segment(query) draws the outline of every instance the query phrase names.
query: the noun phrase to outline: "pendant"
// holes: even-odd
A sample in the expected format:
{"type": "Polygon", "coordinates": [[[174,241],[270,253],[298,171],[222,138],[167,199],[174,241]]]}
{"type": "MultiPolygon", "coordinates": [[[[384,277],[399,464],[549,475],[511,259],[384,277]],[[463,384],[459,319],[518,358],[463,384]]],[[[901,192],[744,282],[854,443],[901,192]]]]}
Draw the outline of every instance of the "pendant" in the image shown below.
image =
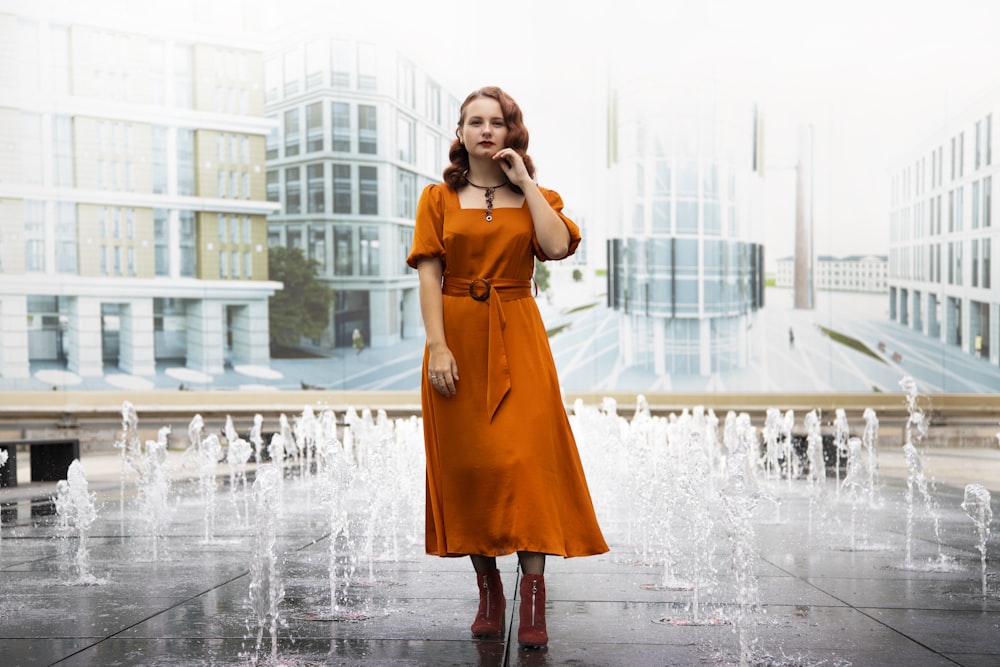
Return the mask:
{"type": "Polygon", "coordinates": [[[494,197],[495,188],[490,187],[485,189],[486,213],[486,222],[492,222],[492,212],[494,197]]]}

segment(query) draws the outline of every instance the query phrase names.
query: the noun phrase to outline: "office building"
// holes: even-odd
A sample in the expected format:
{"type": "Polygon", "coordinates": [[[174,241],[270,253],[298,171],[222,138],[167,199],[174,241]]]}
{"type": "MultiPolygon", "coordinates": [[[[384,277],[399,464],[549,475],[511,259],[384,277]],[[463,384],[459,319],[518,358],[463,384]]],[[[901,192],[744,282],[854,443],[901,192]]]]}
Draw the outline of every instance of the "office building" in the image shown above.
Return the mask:
{"type": "Polygon", "coordinates": [[[459,101],[393,42],[353,24],[347,32],[330,31],[336,17],[317,8],[312,20],[297,22],[283,31],[266,58],[266,113],[274,128],[267,141],[267,199],[281,206],[279,212],[269,218],[268,244],[300,250],[317,264],[318,278],[335,292],[328,330],[319,340],[303,341],[324,350],[352,345],[352,333],[358,329],[366,346],[384,347],[422,332],[416,273],[404,264],[412,243],[417,200],[425,185],[441,180],[458,117],[459,101]]]}
{"type": "Polygon", "coordinates": [[[889,308],[891,320],[942,342],[1000,365],[1000,295],[997,270],[992,260],[993,249],[1000,245],[1000,235],[995,208],[998,174],[995,124],[1000,115],[1000,88],[980,98],[920,141],[894,165],[891,180],[891,195],[889,253],[889,308]]]}
{"type": "Polygon", "coordinates": [[[265,200],[264,42],[256,3],[223,4],[182,0],[160,5],[112,0],[96,3],[55,0],[34,3],[0,0],[0,376],[28,378],[34,363],[60,365],[80,376],[100,376],[110,369],[134,376],[153,375],[159,363],[178,364],[205,374],[221,373],[226,364],[265,364],[269,362],[268,299],[281,285],[268,280],[266,215],[277,208],[265,200]]]}
{"type": "MultiPolygon", "coordinates": [[[[815,261],[815,286],[817,290],[886,294],[888,287],[888,257],[883,255],[857,255],[842,257],[819,255],[815,261]]],[[[781,288],[792,288],[794,284],[794,257],[790,256],[777,260],[776,265],[775,286],[781,288]]]]}

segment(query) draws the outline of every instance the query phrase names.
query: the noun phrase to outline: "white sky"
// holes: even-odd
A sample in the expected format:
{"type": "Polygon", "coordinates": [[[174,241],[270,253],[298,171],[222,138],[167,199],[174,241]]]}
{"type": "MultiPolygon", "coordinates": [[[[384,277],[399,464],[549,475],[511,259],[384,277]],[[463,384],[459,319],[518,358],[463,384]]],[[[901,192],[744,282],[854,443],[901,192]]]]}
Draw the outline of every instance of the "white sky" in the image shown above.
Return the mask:
{"type": "MultiPolygon", "coordinates": [[[[604,100],[596,92],[611,61],[635,67],[701,69],[741,83],[765,113],[765,164],[780,167],[795,163],[795,138],[801,123],[813,124],[816,137],[815,194],[816,253],[839,255],[887,251],[889,163],[935,130],[945,120],[1000,84],[1000,0],[665,0],[618,0],[601,4],[558,0],[293,0],[298,4],[343,7],[345,21],[369,20],[400,41],[400,47],[459,98],[482,85],[501,85],[520,102],[531,134],[531,151],[542,183],[559,191],[572,209],[585,213],[592,225],[603,215],[598,196],[604,154],[603,131],[604,100]]],[[[794,173],[775,169],[769,173],[767,262],[792,252],[794,173]]],[[[278,5],[287,16],[290,0],[278,5]]]]}

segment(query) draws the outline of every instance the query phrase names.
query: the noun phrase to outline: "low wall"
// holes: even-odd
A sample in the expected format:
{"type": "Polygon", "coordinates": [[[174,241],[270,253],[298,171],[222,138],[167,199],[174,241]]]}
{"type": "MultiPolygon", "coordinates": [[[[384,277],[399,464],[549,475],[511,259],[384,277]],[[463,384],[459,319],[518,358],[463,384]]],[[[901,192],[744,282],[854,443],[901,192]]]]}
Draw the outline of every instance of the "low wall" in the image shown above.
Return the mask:
{"type": "MultiPolygon", "coordinates": [[[[247,434],[255,414],[262,414],[265,432],[273,432],[282,413],[291,420],[309,406],[317,413],[330,408],[341,418],[346,410],[383,409],[391,418],[421,414],[419,392],[283,391],[120,391],[0,392],[0,439],[27,438],[79,437],[82,451],[112,448],[121,431],[122,405],[129,400],[139,417],[140,437],[153,440],[162,426],[170,426],[175,447],[182,441],[186,447],[188,424],[197,413],[203,417],[206,433],[221,432],[228,415],[240,433],[247,434]]],[[[855,394],[696,394],[645,393],[652,414],[667,415],[700,406],[714,411],[721,421],[729,411],[748,413],[759,430],[763,425],[767,409],[794,410],[798,431],[807,412],[818,409],[825,430],[831,428],[836,409],[844,409],[852,430],[860,433],[864,426],[863,413],[868,407],[876,411],[881,444],[903,443],[909,414],[904,394],[873,393],[855,394]]],[[[1000,394],[938,394],[918,397],[931,426],[924,443],[930,446],[965,447],[996,447],[1000,423],[1000,394]]],[[[616,400],[619,414],[628,419],[634,414],[638,394],[618,392],[604,393],[565,393],[564,401],[570,411],[578,399],[588,406],[600,406],[606,397],[616,400]]]]}

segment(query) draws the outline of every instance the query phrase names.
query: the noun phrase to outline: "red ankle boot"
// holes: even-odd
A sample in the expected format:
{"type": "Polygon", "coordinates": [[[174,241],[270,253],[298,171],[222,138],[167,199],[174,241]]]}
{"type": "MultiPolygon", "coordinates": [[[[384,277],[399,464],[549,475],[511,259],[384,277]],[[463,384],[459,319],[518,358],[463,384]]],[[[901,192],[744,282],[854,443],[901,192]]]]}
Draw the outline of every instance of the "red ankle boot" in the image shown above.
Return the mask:
{"type": "Polygon", "coordinates": [[[506,600],[504,596],[499,569],[494,569],[487,573],[477,573],[477,583],[480,597],[477,615],[471,627],[472,634],[477,638],[502,638],[504,630],[506,600]]]}
{"type": "Polygon", "coordinates": [[[545,604],[546,598],[544,575],[524,574],[520,586],[520,622],[518,632],[518,643],[523,648],[540,648],[546,646],[548,641],[545,616],[545,604]]]}

